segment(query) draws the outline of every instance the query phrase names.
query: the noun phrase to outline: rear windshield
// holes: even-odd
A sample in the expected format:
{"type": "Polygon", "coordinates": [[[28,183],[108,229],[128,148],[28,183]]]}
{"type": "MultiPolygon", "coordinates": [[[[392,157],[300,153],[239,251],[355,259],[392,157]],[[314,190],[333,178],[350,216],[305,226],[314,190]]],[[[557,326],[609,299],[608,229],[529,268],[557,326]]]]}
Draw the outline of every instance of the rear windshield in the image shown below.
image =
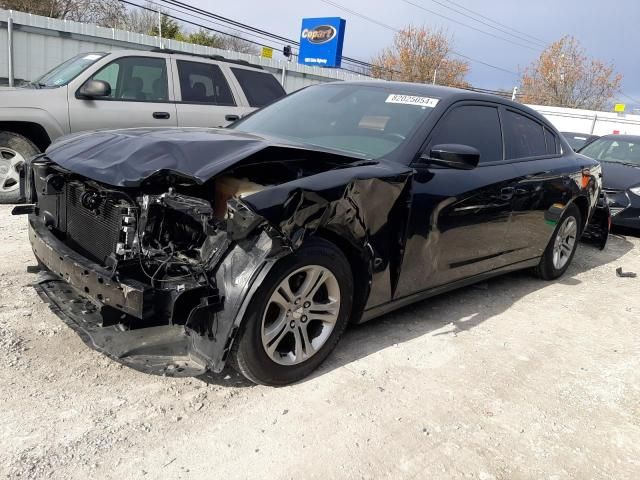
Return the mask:
{"type": "Polygon", "coordinates": [[[230,68],[238,81],[246,96],[250,106],[258,108],[265,106],[286,95],[285,91],[280,84],[272,74],[237,68],[230,68]]]}

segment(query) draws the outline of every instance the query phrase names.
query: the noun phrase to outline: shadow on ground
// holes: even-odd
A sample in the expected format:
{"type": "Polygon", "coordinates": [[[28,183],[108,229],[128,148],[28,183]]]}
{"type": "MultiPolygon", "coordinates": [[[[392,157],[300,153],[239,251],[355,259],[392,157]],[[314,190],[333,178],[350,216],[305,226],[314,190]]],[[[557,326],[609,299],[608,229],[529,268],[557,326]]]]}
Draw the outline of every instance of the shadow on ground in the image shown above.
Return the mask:
{"type": "MultiPolygon", "coordinates": [[[[553,284],[580,286],[579,274],[615,261],[633,249],[633,244],[620,235],[611,235],[607,248],[601,251],[589,244],[581,243],[572,263],[563,277],[551,282],[540,280],[534,277],[527,271],[514,272],[478,284],[463,288],[412,304],[361,325],[355,325],[348,328],[336,349],[316,372],[310,376],[307,380],[341,367],[396,344],[400,344],[447,326],[451,328],[436,335],[448,335],[470,330],[487,320],[509,309],[515,302],[529,294],[553,284]]],[[[254,386],[231,368],[227,366],[221,374],[209,373],[198,378],[209,384],[238,387],[254,386]]]]}

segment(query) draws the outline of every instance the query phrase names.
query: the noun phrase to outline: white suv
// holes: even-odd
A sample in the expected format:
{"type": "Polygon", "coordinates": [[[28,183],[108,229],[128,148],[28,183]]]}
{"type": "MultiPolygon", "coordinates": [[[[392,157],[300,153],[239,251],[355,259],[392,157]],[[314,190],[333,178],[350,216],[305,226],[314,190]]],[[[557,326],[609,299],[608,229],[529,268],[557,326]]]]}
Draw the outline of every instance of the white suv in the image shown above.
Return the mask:
{"type": "Polygon", "coordinates": [[[166,50],[140,51],[122,51],[83,53],[66,61],[38,79],[20,88],[0,88],[0,203],[15,202],[19,197],[19,169],[24,160],[44,150],[56,137],[80,131],[99,129],[153,126],[182,126],[213,127],[225,126],[244,115],[285,95],[285,91],[274,76],[257,65],[216,56],[201,56],[166,50]]]}

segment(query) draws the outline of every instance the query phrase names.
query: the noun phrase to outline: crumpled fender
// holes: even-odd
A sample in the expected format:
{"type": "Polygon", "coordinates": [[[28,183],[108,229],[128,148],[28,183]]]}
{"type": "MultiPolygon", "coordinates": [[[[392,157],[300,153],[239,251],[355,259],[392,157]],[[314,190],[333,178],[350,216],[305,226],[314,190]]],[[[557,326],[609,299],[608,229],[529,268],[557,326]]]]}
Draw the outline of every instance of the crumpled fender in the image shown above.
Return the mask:
{"type": "MultiPolygon", "coordinates": [[[[261,220],[262,229],[258,235],[249,235],[232,243],[215,270],[216,283],[225,308],[210,317],[210,335],[199,335],[188,321],[186,327],[192,334],[193,349],[202,357],[208,358],[212,369],[220,372],[231,348],[234,338],[253,295],[277,260],[300,247],[307,238],[317,235],[330,239],[339,239],[339,246],[347,245],[350,251],[364,267],[356,278],[361,301],[351,318],[357,321],[363,310],[389,301],[397,284],[403,252],[404,237],[409,211],[409,182],[414,170],[400,164],[378,161],[347,168],[340,168],[265,189],[241,200],[251,214],[261,220]]],[[[239,222],[257,228],[258,224],[245,216],[239,222]]],[[[235,223],[232,215],[228,223],[235,223]]]]}

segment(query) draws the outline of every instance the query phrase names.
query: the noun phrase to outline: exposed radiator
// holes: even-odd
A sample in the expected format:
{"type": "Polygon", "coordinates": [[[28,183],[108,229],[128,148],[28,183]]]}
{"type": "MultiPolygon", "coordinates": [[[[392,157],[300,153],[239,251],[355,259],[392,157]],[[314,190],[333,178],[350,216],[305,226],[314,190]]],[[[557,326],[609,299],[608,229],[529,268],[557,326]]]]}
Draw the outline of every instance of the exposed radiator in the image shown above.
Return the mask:
{"type": "Polygon", "coordinates": [[[83,204],[82,197],[86,190],[81,184],[67,184],[66,191],[66,212],[67,228],[66,243],[71,247],[78,250],[86,256],[99,263],[103,264],[108,256],[115,252],[122,235],[123,219],[127,214],[129,205],[123,200],[110,198],[109,196],[103,197],[97,207],[92,209],[83,204]]]}

